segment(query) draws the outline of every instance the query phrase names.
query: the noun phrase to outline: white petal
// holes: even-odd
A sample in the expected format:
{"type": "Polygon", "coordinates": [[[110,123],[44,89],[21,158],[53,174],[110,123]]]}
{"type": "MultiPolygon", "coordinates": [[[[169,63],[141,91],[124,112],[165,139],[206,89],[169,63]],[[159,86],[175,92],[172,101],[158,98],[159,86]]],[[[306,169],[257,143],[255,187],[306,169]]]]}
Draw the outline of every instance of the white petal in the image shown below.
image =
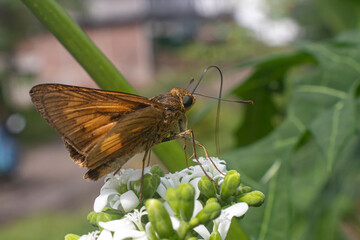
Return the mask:
{"type": "Polygon", "coordinates": [[[121,205],[120,198],[119,196],[119,199],[115,201],[111,202],[110,207],[114,209],[118,209],[119,210],[124,211],[121,205]]]}
{"type": "Polygon", "coordinates": [[[141,171],[143,170],[139,169],[137,169],[133,171],[128,180],[129,181],[136,181],[140,179],[141,177],[141,171]]]}
{"type": "Polygon", "coordinates": [[[195,165],[197,166],[194,166],[192,173],[193,174],[199,175],[203,176],[204,174],[202,170],[199,165],[195,165]]]}
{"type": "Polygon", "coordinates": [[[148,240],[146,233],[142,236],[134,238],[136,240],[148,240]]]}
{"type": "Polygon", "coordinates": [[[99,225],[105,229],[113,232],[122,230],[129,229],[136,230],[136,228],[133,222],[125,218],[122,219],[114,220],[106,222],[99,222],[99,225]]]}
{"type": "Polygon", "coordinates": [[[180,226],[180,222],[179,219],[173,216],[170,216],[173,228],[173,229],[178,230],[179,226],[180,226]]]}
{"type": "Polygon", "coordinates": [[[161,183],[160,183],[157,189],[157,193],[165,200],[166,194],[166,187],[161,183]]]}
{"type": "Polygon", "coordinates": [[[100,191],[100,195],[106,195],[119,194],[119,192],[114,188],[105,188],[100,191]]]}
{"type": "Polygon", "coordinates": [[[100,234],[98,238],[96,239],[99,240],[111,240],[113,239],[112,235],[110,231],[104,229],[100,234]]]}
{"type": "Polygon", "coordinates": [[[95,199],[94,204],[94,211],[97,212],[101,212],[104,208],[107,205],[108,201],[109,194],[102,194],[100,195],[95,199]]]}
{"type": "Polygon", "coordinates": [[[198,182],[199,182],[201,178],[199,177],[197,178],[196,178],[191,181],[190,180],[190,184],[194,187],[195,191],[195,199],[199,199],[198,198],[200,194],[200,191],[198,187],[198,182]]]}
{"type": "Polygon", "coordinates": [[[78,240],[95,240],[95,238],[93,238],[90,236],[86,235],[82,235],[78,240]]]}
{"type": "Polygon", "coordinates": [[[240,217],[246,213],[249,207],[248,207],[247,203],[241,202],[242,203],[237,203],[229,207],[224,210],[226,213],[230,218],[230,219],[235,216],[236,217],[240,217]]]}
{"type": "Polygon", "coordinates": [[[184,176],[181,180],[181,183],[189,182],[190,180],[194,178],[194,176],[192,175],[188,175],[184,176]]]}
{"type": "Polygon", "coordinates": [[[166,188],[174,187],[175,186],[172,179],[164,179],[164,181],[162,181],[162,182],[166,188]]]}
{"type": "Polygon", "coordinates": [[[194,210],[192,218],[194,218],[203,208],[203,207],[200,201],[199,200],[195,200],[194,210]]]}
{"type": "Polygon", "coordinates": [[[219,222],[218,227],[218,231],[221,237],[221,239],[225,239],[226,237],[231,224],[231,219],[221,219],[223,220],[219,222]]]}
{"type": "MultiPolygon", "coordinates": [[[[145,230],[147,234],[148,233],[150,232],[150,228],[151,224],[149,221],[145,226],[145,230]]],[[[155,232],[155,234],[156,234],[156,233],[155,232]]]]}
{"type": "Polygon", "coordinates": [[[136,239],[140,238],[140,239],[144,237],[145,236],[146,238],[146,236],[145,232],[136,230],[122,229],[123,230],[116,231],[114,234],[114,240],[121,240],[129,238],[136,239]]]}
{"type": "Polygon", "coordinates": [[[222,211],[220,216],[214,221],[218,221],[219,225],[218,226],[218,231],[222,239],[225,239],[227,234],[230,227],[232,217],[239,217],[245,214],[248,209],[248,205],[247,204],[242,202],[243,203],[238,203],[233,205],[222,211]]]}
{"type": "Polygon", "coordinates": [[[135,193],[131,190],[129,190],[120,196],[120,201],[123,208],[125,212],[128,212],[136,208],[139,204],[139,200],[135,193]]]}
{"type": "Polygon", "coordinates": [[[105,183],[101,189],[101,193],[102,192],[107,189],[109,189],[116,190],[117,188],[120,184],[119,180],[117,179],[112,178],[110,179],[106,182],[105,183]]]}
{"type": "Polygon", "coordinates": [[[222,172],[225,173],[223,172],[227,172],[226,167],[226,165],[222,164],[217,164],[218,169],[222,172]]]}
{"type": "Polygon", "coordinates": [[[77,240],[95,240],[95,238],[91,239],[92,238],[87,235],[83,235],[77,240]]]}
{"type": "Polygon", "coordinates": [[[174,211],[173,211],[168,203],[169,202],[164,202],[163,204],[165,208],[169,214],[170,216],[174,216],[175,215],[174,211]]]}
{"type": "MultiPolygon", "coordinates": [[[[204,240],[208,240],[210,238],[210,234],[207,228],[203,225],[198,225],[200,226],[195,227],[193,230],[197,232],[203,239],[204,237],[204,240]]],[[[222,239],[224,239],[223,237],[222,239]]]]}
{"type": "Polygon", "coordinates": [[[89,234],[83,235],[77,240],[95,240],[100,232],[101,231],[94,231],[92,232],[87,233],[89,234]]]}

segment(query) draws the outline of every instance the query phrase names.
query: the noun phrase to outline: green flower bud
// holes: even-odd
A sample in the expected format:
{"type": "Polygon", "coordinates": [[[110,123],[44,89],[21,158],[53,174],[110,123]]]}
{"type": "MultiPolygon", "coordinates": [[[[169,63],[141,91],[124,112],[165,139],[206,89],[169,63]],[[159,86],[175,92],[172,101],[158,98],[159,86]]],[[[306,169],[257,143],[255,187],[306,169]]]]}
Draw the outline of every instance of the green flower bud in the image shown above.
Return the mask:
{"type": "Polygon", "coordinates": [[[193,215],[194,205],[195,190],[193,186],[189,183],[181,183],[177,188],[177,194],[179,201],[179,210],[181,218],[185,221],[189,221],[193,215]]]}
{"type": "Polygon", "coordinates": [[[117,219],[118,219],[122,218],[125,214],[125,213],[119,210],[110,208],[109,207],[105,207],[105,209],[101,212],[107,213],[105,214],[109,214],[109,216],[110,216],[112,220],[117,219]]]}
{"type": "Polygon", "coordinates": [[[216,203],[218,202],[216,198],[209,198],[206,202],[206,204],[213,202],[217,202],[216,203]]]}
{"type": "MultiPolygon", "coordinates": [[[[145,174],[143,179],[142,194],[142,198],[147,199],[147,198],[151,198],[155,193],[160,183],[160,178],[158,174],[153,175],[149,173],[145,174]]],[[[140,192],[141,183],[141,179],[138,180],[130,182],[129,187],[129,189],[134,191],[138,196],[140,192]]]]}
{"type": "Polygon", "coordinates": [[[127,185],[125,184],[120,184],[120,185],[117,190],[118,190],[119,193],[122,194],[128,191],[127,185]]]}
{"type": "Polygon", "coordinates": [[[185,239],[185,238],[187,235],[190,229],[190,227],[188,223],[183,221],[180,221],[180,225],[178,229],[177,230],[177,234],[178,232],[179,239],[185,239]]]}
{"type": "Polygon", "coordinates": [[[113,219],[111,215],[107,213],[103,212],[98,213],[93,211],[88,214],[87,219],[91,225],[92,224],[94,226],[100,226],[97,224],[101,221],[102,222],[107,222],[112,220],[113,219]]]}
{"type": "Polygon", "coordinates": [[[190,222],[190,226],[193,228],[199,225],[200,224],[205,224],[212,220],[213,220],[219,216],[221,212],[221,206],[213,197],[206,202],[206,204],[202,210],[197,214],[195,218],[193,218],[190,222]]]}
{"type": "Polygon", "coordinates": [[[240,185],[240,186],[237,190],[236,195],[238,195],[250,192],[252,191],[252,188],[248,186],[244,186],[240,185]]]}
{"type": "Polygon", "coordinates": [[[173,228],[172,225],[169,214],[168,213],[165,208],[159,200],[155,199],[150,199],[145,202],[146,209],[148,213],[148,217],[151,224],[154,229],[160,238],[174,238],[175,235],[176,237],[176,233],[173,228]]]}
{"type": "Polygon", "coordinates": [[[155,174],[161,177],[164,177],[165,176],[164,171],[161,167],[160,165],[156,164],[155,165],[151,167],[150,172],[153,174],[155,174]]]}
{"type": "Polygon", "coordinates": [[[159,240],[159,239],[156,235],[154,229],[151,224],[150,224],[148,228],[147,229],[146,234],[147,232],[147,237],[151,240],[159,240]]]}
{"type": "Polygon", "coordinates": [[[155,174],[156,175],[152,175],[148,173],[146,175],[145,173],[143,180],[142,195],[144,199],[150,198],[153,196],[157,189],[160,183],[160,179],[159,175],[155,174]]]}
{"type": "Polygon", "coordinates": [[[233,170],[231,170],[226,173],[226,174],[223,182],[221,188],[221,192],[220,194],[222,199],[227,199],[234,195],[236,192],[240,184],[240,175],[237,171],[233,170]]]}
{"type": "Polygon", "coordinates": [[[216,188],[214,184],[208,177],[204,176],[199,180],[198,185],[198,187],[201,193],[202,194],[206,197],[208,198],[215,197],[216,195],[216,188]]]}
{"type": "Polygon", "coordinates": [[[174,212],[175,214],[175,216],[179,216],[179,201],[176,189],[171,187],[172,188],[168,188],[166,192],[166,201],[174,212]]]}
{"type": "Polygon", "coordinates": [[[253,206],[256,207],[261,206],[265,199],[265,195],[262,192],[258,191],[254,191],[247,193],[243,194],[238,198],[238,202],[244,202],[248,204],[249,206],[253,206]]]}
{"type": "Polygon", "coordinates": [[[219,232],[215,231],[217,232],[212,232],[210,236],[209,240],[222,240],[220,235],[219,232]]]}
{"type": "Polygon", "coordinates": [[[65,238],[63,239],[68,240],[77,240],[81,237],[79,235],[73,234],[69,234],[65,235],[65,238]]]}
{"type": "Polygon", "coordinates": [[[195,237],[189,237],[191,238],[187,238],[187,240],[197,240],[197,238],[195,237]]]}

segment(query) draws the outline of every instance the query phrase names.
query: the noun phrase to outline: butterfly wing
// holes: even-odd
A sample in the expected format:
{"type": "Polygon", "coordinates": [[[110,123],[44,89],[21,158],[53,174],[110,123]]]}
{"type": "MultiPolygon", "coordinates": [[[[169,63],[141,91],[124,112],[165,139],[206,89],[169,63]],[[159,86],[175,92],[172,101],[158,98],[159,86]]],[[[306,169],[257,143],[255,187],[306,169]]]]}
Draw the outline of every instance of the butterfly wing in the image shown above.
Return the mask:
{"type": "Polygon", "coordinates": [[[164,111],[159,108],[152,106],[147,107],[123,116],[109,132],[96,144],[87,157],[87,167],[90,169],[85,176],[85,178],[96,180],[104,175],[120,168],[126,163],[126,161],[136,154],[149,149],[156,143],[160,136],[158,130],[164,122],[164,111]]]}
{"type": "Polygon", "coordinates": [[[143,97],[131,94],[107,91],[78,87],[55,84],[44,84],[35,86],[31,89],[30,94],[33,102],[38,110],[48,123],[58,131],[63,137],[65,144],[70,152],[71,157],[82,166],[87,166],[86,159],[88,155],[96,145],[117,123],[120,119],[129,114],[144,108],[158,104],[143,97]]]}

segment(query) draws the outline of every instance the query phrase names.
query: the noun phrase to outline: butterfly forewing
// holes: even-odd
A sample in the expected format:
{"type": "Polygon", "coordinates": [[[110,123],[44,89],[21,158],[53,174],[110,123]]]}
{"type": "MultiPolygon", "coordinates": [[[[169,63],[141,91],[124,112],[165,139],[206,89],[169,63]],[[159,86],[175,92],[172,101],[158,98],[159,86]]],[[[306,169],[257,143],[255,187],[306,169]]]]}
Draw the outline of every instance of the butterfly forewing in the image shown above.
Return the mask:
{"type": "MultiPolygon", "coordinates": [[[[126,139],[122,137],[126,133],[121,129],[121,144],[116,144],[120,141],[110,134],[115,134],[115,131],[109,131],[118,124],[119,120],[139,110],[158,104],[143,97],[125,93],[113,92],[70,86],[54,84],[45,84],[36,86],[31,90],[30,95],[38,110],[51,126],[53,126],[63,137],[66,145],[75,161],[83,166],[88,167],[88,165],[97,166],[96,161],[105,162],[117,152],[126,144],[131,144],[133,140],[129,139],[130,143],[126,143],[126,139]],[[91,158],[91,165],[85,159],[94,149],[98,154],[90,154],[95,157],[91,158]],[[112,141],[106,138],[107,135],[114,138],[112,141]]],[[[134,131],[130,124],[126,129],[130,131],[134,131]]],[[[124,126],[119,126],[116,129],[120,128],[124,126]]]]}

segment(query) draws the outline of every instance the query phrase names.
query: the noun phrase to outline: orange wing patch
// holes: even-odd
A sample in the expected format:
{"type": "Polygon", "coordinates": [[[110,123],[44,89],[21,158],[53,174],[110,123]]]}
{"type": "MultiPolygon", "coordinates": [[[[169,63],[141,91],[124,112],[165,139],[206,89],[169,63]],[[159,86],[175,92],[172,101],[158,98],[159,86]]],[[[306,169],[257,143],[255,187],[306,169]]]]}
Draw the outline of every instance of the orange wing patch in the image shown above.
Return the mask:
{"type": "MultiPolygon", "coordinates": [[[[157,129],[162,124],[164,111],[150,106],[127,115],[120,119],[116,124],[96,145],[89,154],[87,158],[87,166],[89,169],[93,169],[116,158],[121,159],[126,159],[125,161],[137,153],[145,150],[149,146],[153,145],[157,138],[157,129]]],[[[119,166],[117,166],[112,170],[116,170],[119,166]]],[[[117,162],[124,162],[120,160],[117,162]]]]}

